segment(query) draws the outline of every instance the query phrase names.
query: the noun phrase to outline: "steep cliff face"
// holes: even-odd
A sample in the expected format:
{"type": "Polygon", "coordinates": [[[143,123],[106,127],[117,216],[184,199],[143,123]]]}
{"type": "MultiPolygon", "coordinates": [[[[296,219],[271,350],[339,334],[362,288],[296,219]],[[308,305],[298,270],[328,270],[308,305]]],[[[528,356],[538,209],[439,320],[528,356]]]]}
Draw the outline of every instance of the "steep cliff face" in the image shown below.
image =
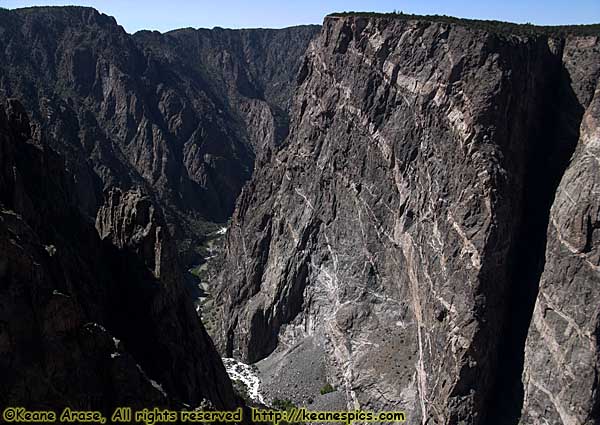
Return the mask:
{"type": "Polygon", "coordinates": [[[317,27],[292,28],[280,33],[276,31],[179,31],[169,34],[142,32],[133,36],[126,33],[114,19],[89,8],[68,7],[64,8],[34,8],[0,11],[0,96],[21,98],[42,130],[55,143],[54,148],[66,158],[82,210],[93,219],[103,202],[103,192],[115,186],[128,190],[143,189],[165,213],[170,227],[183,250],[196,245],[203,235],[205,221],[225,221],[230,215],[242,185],[250,177],[257,151],[283,137],[287,130],[287,99],[297,62],[317,27]],[[267,47],[269,51],[248,64],[248,56],[267,47]]]}
{"type": "Polygon", "coordinates": [[[0,400],[3,405],[58,409],[67,406],[76,409],[95,409],[110,413],[116,406],[128,405],[139,408],[154,406],[182,408],[184,404],[197,406],[203,403],[223,408],[236,408],[238,402],[220,359],[194,311],[188,296],[183,289],[174,245],[166,231],[164,220],[146,198],[137,193],[110,192],[96,226],[81,214],[64,171],[64,161],[50,148],[45,140],[32,137],[28,118],[22,105],[10,100],[6,107],[0,107],[0,287],[0,400]]]}
{"type": "Polygon", "coordinates": [[[7,372],[0,397],[9,404],[93,407],[106,409],[117,404],[195,406],[205,403],[230,409],[239,404],[217,353],[203,328],[183,286],[185,264],[199,259],[177,253],[193,254],[212,221],[224,222],[230,215],[241,186],[250,177],[256,157],[264,156],[287,135],[289,100],[301,56],[318,26],[281,30],[182,30],[167,34],[144,32],[129,36],[113,18],[83,7],[47,7],[12,10],[0,9],[0,99],[20,98],[33,121],[33,136],[23,110],[9,118],[3,147],[11,154],[2,159],[5,225],[1,265],[5,307],[2,318],[3,370],[7,372]],[[22,134],[13,134],[14,122],[22,122],[22,134]],[[32,139],[43,149],[39,152],[27,140],[32,139]]]}
{"type": "Polygon", "coordinates": [[[523,381],[525,390],[523,410],[525,423],[597,424],[600,420],[600,358],[600,284],[600,167],[600,37],[575,38],[566,40],[563,58],[580,110],[580,120],[571,122],[578,137],[575,152],[557,190],[549,218],[544,266],[532,320],[527,340],[523,381]]]}
{"type": "MultiPolygon", "coordinates": [[[[458,24],[422,20],[328,16],[319,37],[310,45],[300,71],[289,136],[270,162],[259,168],[240,196],[229,231],[220,286],[222,305],[221,349],[251,362],[274,357],[281,370],[299,368],[299,377],[319,362],[327,376],[343,393],[347,406],[406,409],[412,423],[495,423],[519,411],[523,398],[508,396],[520,384],[525,340],[543,263],[546,227],[556,188],[576,143],[583,100],[577,98],[578,89],[594,91],[597,75],[593,69],[569,69],[564,60],[595,62],[586,56],[596,39],[500,34],[458,24]],[[296,354],[308,346],[322,357],[310,363],[296,360],[296,354]]],[[[593,242],[594,219],[573,222],[590,227],[593,242]]],[[[537,373],[545,373],[544,365],[536,364],[537,373]]]]}
{"type": "Polygon", "coordinates": [[[0,379],[0,404],[109,410],[115,405],[236,408],[238,402],[224,368],[183,287],[186,256],[205,236],[207,222],[227,220],[237,201],[222,258],[210,266],[218,270],[218,343],[224,354],[257,363],[264,380],[260,393],[327,410],[351,407],[406,410],[410,421],[425,424],[594,424],[600,421],[599,277],[600,37],[588,30],[549,29],[442,18],[422,18],[337,15],[326,18],[323,28],[308,26],[277,30],[177,30],[165,34],[143,31],[130,36],[111,18],[86,7],[0,9],[0,98],[20,97],[26,106],[11,100],[0,111],[0,379]],[[338,390],[319,396],[326,383],[338,390]],[[237,197],[256,165],[254,176],[237,197]]]}
{"type": "MultiPolygon", "coordinates": [[[[215,92],[222,94],[236,114],[243,122],[242,126],[255,154],[260,155],[274,145],[280,143],[287,134],[291,101],[295,85],[295,79],[304,53],[310,40],[316,35],[320,27],[314,25],[285,28],[280,30],[268,29],[232,30],[217,28],[212,30],[202,29],[197,30],[189,29],[176,30],[166,34],[177,41],[180,53],[180,61],[189,63],[190,67],[200,70],[211,83],[210,88],[215,92]]],[[[139,39],[147,33],[139,33],[135,35],[139,39]]]]}

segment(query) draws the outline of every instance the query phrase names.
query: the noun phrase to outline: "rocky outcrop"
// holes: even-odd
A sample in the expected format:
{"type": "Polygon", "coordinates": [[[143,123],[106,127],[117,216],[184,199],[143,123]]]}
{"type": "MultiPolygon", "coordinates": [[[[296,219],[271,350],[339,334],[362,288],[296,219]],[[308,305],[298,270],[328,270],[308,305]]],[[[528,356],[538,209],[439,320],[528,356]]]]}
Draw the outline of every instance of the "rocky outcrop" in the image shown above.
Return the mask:
{"type": "MultiPolygon", "coordinates": [[[[595,90],[597,74],[593,69],[570,70],[565,61],[595,63],[587,57],[597,38],[551,36],[546,32],[513,33],[485,30],[485,26],[393,17],[328,16],[319,37],[311,43],[299,73],[289,136],[270,161],[258,169],[240,196],[229,231],[220,283],[222,324],[219,344],[224,352],[252,362],[272,356],[281,370],[295,365],[281,366],[287,352],[292,358],[308,344],[324,355],[314,363],[326,364],[327,380],[344,392],[347,407],[406,409],[411,422],[450,424],[516,423],[523,400],[515,386],[520,387],[525,339],[542,269],[550,205],[576,143],[582,102],[578,90],[595,90]]],[[[584,232],[593,252],[594,218],[577,220],[569,213],[562,218],[584,232]]],[[[572,174],[587,182],[581,203],[593,199],[591,179],[576,169],[572,174]]],[[[585,359],[587,376],[591,379],[596,349],[592,346],[585,359]]],[[[593,332],[594,302],[583,316],[593,332]]],[[[534,362],[532,368],[545,375],[547,366],[534,362]]],[[[576,393],[558,382],[553,383],[571,397],[576,393]]],[[[572,339],[582,333],[567,323],[572,339]]],[[[590,398],[597,400],[590,380],[590,398]]],[[[588,149],[585,161],[594,162],[588,149]]],[[[565,373],[557,364],[556,374],[565,373]]]]}
{"type": "Polygon", "coordinates": [[[183,286],[175,248],[165,227],[164,219],[140,193],[109,192],[96,226],[80,213],[64,168],[64,162],[48,145],[46,140],[32,138],[28,117],[20,103],[11,100],[0,112],[0,275],[0,401],[3,405],[42,409],[64,408],[100,410],[108,414],[116,407],[126,405],[138,408],[159,406],[176,408],[204,405],[234,409],[239,403],[219,357],[197,317],[183,286]]]}
{"type": "MultiPolygon", "coordinates": [[[[308,25],[279,29],[251,29],[233,30],[218,28],[212,30],[200,29],[184,29],[172,31],[166,35],[177,40],[181,54],[181,60],[189,62],[191,67],[202,71],[211,82],[210,88],[226,99],[230,106],[243,121],[243,127],[256,155],[260,155],[271,147],[280,143],[287,134],[289,122],[288,114],[295,86],[295,78],[309,42],[317,33],[320,27],[315,25],[308,25]]],[[[144,32],[136,34],[136,38],[144,40],[144,32]]]]}
{"type": "Polygon", "coordinates": [[[598,200],[600,38],[598,27],[546,28],[450,18],[340,14],[327,17],[319,36],[309,43],[320,27],[307,26],[276,30],[177,30],[165,34],[143,31],[130,36],[111,18],[86,7],[0,9],[0,98],[20,97],[26,108],[11,100],[0,112],[0,398],[3,404],[108,409],[116,405],[236,407],[238,402],[218,355],[192,308],[182,272],[194,252],[212,222],[225,222],[233,211],[223,258],[214,259],[210,269],[222,270],[218,280],[218,344],[225,355],[254,363],[268,385],[259,394],[326,410],[352,408],[405,410],[411,422],[427,424],[594,424],[600,421],[598,292],[600,207],[598,200]]]}
{"type": "MultiPolygon", "coordinates": [[[[231,408],[238,404],[222,363],[200,322],[183,285],[185,264],[199,259],[177,253],[193,254],[211,222],[227,220],[243,183],[250,177],[255,158],[279,143],[287,132],[289,99],[300,58],[318,27],[310,26],[279,30],[182,30],[167,34],[144,32],[128,35],[113,18],[83,7],[35,8],[0,10],[0,99],[21,98],[32,117],[33,137],[26,123],[20,136],[7,133],[6,145],[9,152],[28,150],[31,162],[43,165],[26,170],[27,157],[13,163],[10,156],[1,164],[6,173],[2,204],[11,220],[3,238],[8,255],[2,263],[2,277],[6,279],[6,306],[3,319],[7,378],[0,396],[5,402],[107,408],[116,404],[196,406],[206,401],[216,407],[231,408]],[[15,299],[14,293],[34,291],[35,301],[15,299]],[[35,344],[43,346],[38,357],[28,357],[27,352],[35,344]],[[59,328],[60,336],[40,330],[45,324],[59,328]],[[53,305],[53,297],[71,302],[72,306],[53,305]],[[19,173],[29,176],[29,186],[21,187],[19,173]],[[26,277],[29,269],[45,274],[37,279],[26,277]],[[24,227],[30,246],[19,242],[24,227]],[[100,335],[83,338],[88,328],[100,335]],[[54,352],[44,347],[51,338],[54,352]],[[73,373],[63,370],[66,364],[73,365],[73,373]],[[39,154],[28,139],[42,148],[39,154]],[[67,210],[64,220],[58,211],[67,210]],[[42,214],[47,205],[52,213],[42,214]]],[[[26,118],[23,111],[10,123],[26,118]]]]}
{"type": "Polygon", "coordinates": [[[559,186],[550,212],[544,265],[528,337],[525,354],[523,423],[532,424],[555,423],[578,425],[600,423],[599,367],[600,309],[600,191],[600,37],[570,38],[566,40],[563,58],[580,110],[580,121],[571,122],[578,135],[577,147],[559,186]]]}
{"type": "Polygon", "coordinates": [[[146,32],[129,35],[112,18],[89,8],[75,7],[0,10],[0,97],[16,97],[22,99],[43,133],[54,143],[53,147],[64,156],[74,177],[72,184],[83,212],[94,219],[103,201],[103,193],[116,185],[125,191],[142,189],[163,212],[181,250],[188,253],[202,240],[207,222],[227,220],[242,186],[251,174],[256,153],[281,139],[287,131],[287,101],[300,57],[318,27],[300,27],[277,31],[182,30],[166,34],[146,32]]]}

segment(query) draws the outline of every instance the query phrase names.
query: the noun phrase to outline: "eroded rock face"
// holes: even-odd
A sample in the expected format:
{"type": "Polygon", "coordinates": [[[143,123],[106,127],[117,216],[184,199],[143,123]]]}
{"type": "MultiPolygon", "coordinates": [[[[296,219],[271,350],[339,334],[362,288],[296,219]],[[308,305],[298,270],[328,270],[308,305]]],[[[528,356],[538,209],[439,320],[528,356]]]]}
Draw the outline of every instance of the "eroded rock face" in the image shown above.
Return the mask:
{"type": "Polygon", "coordinates": [[[106,191],[117,186],[125,191],[143,189],[164,212],[170,229],[184,252],[194,248],[203,235],[205,221],[227,221],[242,186],[251,174],[256,155],[283,138],[287,132],[287,105],[299,59],[318,27],[300,27],[277,31],[182,30],[164,34],[143,31],[134,35],[127,34],[114,19],[89,8],[67,7],[63,8],[31,8],[0,11],[0,97],[20,97],[42,131],[66,159],[82,211],[94,219],[106,191]]]}
{"type": "Polygon", "coordinates": [[[130,405],[135,408],[158,406],[182,408],[183,403],[194,406],[207,403],[224,408],[235,408],[239,403],[216,350],[197,318],[188,296],[184,290],[176,251],[159,212],[139,193],[110,192],[99,216],[98,230],[79,210],[64,170],[64,161],[43,140],[32,141],[29,121],[23,107],[17,101],[10,101],[0,109],[0,318],[0,400],[3,405],[57,409],[64,408],[100,410],[109,413],[117,406],[130,405]]]}
{"type": "MultiPolygon", "coordinates": [[[[581,59],[581,53],[570,48],[572,40],[494,34],[460,25],[388,18],[328,17],[319,37],[310,45],[300,72],[289,137],[268,163],[259,168],[240,196],[228,234],[224,269],[220,279],[222,325],[219,344],[226,353],[252,362],[293,350],[309,338],[323,350],[329,380],[344,392],[347,405],[375,409],[405,408],[412,423],[494,423],[496,411],[519,409],[520,401],[498,395],[498,389],[520,384],[522,353],[540,272],[537,261],[543,256],[548,211],[558,183],[573,149],[581,115],[575,93],[594,72],[579,70],[584,77],[566,74],[564,60],[570,54],[581,59]],[[517,309],[522,320],[512,321],[517,309]],[[530,256],[524,246],[535,250],[530,256]]],[[[543,374],[545,366],[534,366],[543,374]]]]}
{"type": "Polygon", "coordinates": [[[85,7],[0,10],[0,98],[21,97],[26,108],[11,100],[0,113],[0,396],[0,404],[109,409],[115,405],[195,407],[206,401],[220,408],[234,408],[238,403],[224,369],[183,288],[183,264],[176,249],[188,253],[203,236],[205,222],[227,220],[242,186],[257,165],[255,175],[238,198],[227,240],[216,300],[221,301],[219,343],[224,354],[256,363],[271,387],[263,392],[268,397],[288,398],[324,410],[351,408],[406,410],[410,421],[431,424],[596,424],[599,419],[598,370],[598,235],[600,211],[598,192],[600,43],[598,37],[537,34],[533,28],[514,35],[480,29],[488,26],[398,18],[328,17],[318,38],[306,49],[318,28],[313,26],[276,30],[178,30],[165,34],[143,31],[130,36],[111,18],[85,7]],[[316,392],[330,384],[338,390],[320,397],[316,392]],[[33,134],[25,110],[33,114],[33,134]]]}
{"type": "MultiPolygon", "coordinates": [[[[23,140],[31,139],[46,152],[58,151],[65,160],[33,175],[31,186],[21,187],[20,173],[25,164],[20,162],[12,177],[9,162],[2,163],[7,177],[2,204],[21,227],[32,226],[32,246],[11,247],[13,227],[5,235],[7,259],[2,258],[2,272],[8,283],[7,304],[23,305],[23,311],[6,310],[2,346],[7,359],[6,367],[19,366],[7,375],[3,396],[17,404],[39,400],[53,406],[60,402],[46,393],[60,380],[61,388],[78,379],[64,395],[63,404],[86,403],[102,407],[130,401],[141,407],[188,404],[194,407],[205,401],[217,407],[230,408],[239,404],[218,355],[194,312],[183,285],[185,264],[196,259],[179,257],[176,247],[183,253],[192,252],[204,235],[206,221],[226,221],[241,187],[250,176],[255,158],[269,153],[287,134],[289,100],[300,58],[318,26],[297,27],[280,31],[181,30],[168,34],[144,32],[129,36],[114,19],[87,7],[0,9],[0,98],[19,97],[32,117],[35,134],[31,137],[28,122],[15,130],[23,140]],[[31,360],[24,354],[31,345],[47,341],[35,334],[42,325],[62,337],[56,340],[57,351],[40,360],[31,360]],[[29,269],[45,271],[45,254],[68,262],[60,266],[56,275],[37,279],[22,277],[29,269]],[[65,339],[87,327],[105,336],[65,348],[65,339]],[[10,297],[23,286],[40,292],[43,297],[31,305],[10,297]],[[49,183],[48,192],[29,194],[44,179],[61,181],[56,188],[49,183]],[[72,306],[46,299],[53,290],[72,300],[72,306]],[[99,372],[126,360],[128,366],[101,376],[99,372]],[[43,217],[39,205],[53,205],[53,213],[43,217]],[[59,220],[59,210],[67,208],[70,220],[59,220]],[[45,319],[29,320],[47,306],[45,319]],[[28,384],[35,388],[29,401],[24,391],[28,384]],[[75,377],[62,370],[68,364],[73,365],[75,377]],[[93,356],[88,351],[93,344],[100,346],[93,356]],[[23,333],[26,344],[12,339],[23,333]],[[110,336],[122,341],[117,349],[110,336]],[[60,237],[65,243],[45,243],[60,237]],[[14,387],[21,380],[24,388],[14,387]]],[[[35,161],[44,162],[36,153],[31,154],[35,161]]],[[[11,127],[20,120],[11,118],[11,127]]]]}
{"type": "Polygon", "coordinates": [[[175,30],[167,34],[176,39],[185,53],[182,58],[190,62],[198,69],[202,69],[204,74],[210,76],[211,83],[210,90],[221,93],[244,123],[244,129],[256,155],[261,155],[272,146],[280,143],[287,134],[289,122],[288,114],[296,84],[295,79],[308,43],[318,32],[321,27],[314,25],[306,25],[275,30],[271,29],[232,30],[217,28],[211,30],[201,29],[197,30],[187,29],[175,30]]]}
{"type": "Polygon", "coordinates": [[[583,116],[579,128],[579,138],[575,152],[558,188],[552,207],[548,226],[545,264],[539,286],[539,291],[527,340],[523,381],[525,390],[523,410],[523,423],[532,424],[554,423],[571,424],[597,424],[600,420],[599,368],[600,248],[599,243],[600,223],[600,39],[596,37],[567,39],[563,56],[566,68],[572,80],[573,89],[582,108],[583,116]]]}

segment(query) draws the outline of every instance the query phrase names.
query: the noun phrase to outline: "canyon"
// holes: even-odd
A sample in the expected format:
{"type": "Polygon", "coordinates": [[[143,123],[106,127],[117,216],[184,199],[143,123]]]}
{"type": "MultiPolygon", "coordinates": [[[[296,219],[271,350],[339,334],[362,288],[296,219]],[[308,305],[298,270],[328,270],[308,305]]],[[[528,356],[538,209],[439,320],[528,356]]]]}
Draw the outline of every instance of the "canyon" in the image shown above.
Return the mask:
{"type": "Polygon", "coordinates": [[[288,76],[300,61],[304,47],[318,27],[302,27],[279,31],[180,30],[164,35],[147,31],[129,35],[111,17],[84,7],[44,7],[0,11],[0,100],[6,105],[2,111],[2,224],[1,299],[2,385],[0,403],[30,408],[65,407],[100,410],[108,414],[116,406],[233,409],[245,403],[235,392],[223,363],[194,309],[190,288],[196,283],[185,266],[202,259],[196,249],[231,213],[237,194],[250,175],[256,158],[280,142],[287,130],[288,76]],[[268,43],[286,46],[285,50],[272,49],[268,43]]]}
{"type": "Polygon", "coordinates": [[[404,410],[411,424],[600,424],[599,364],[600,310],[600,26],[548,27],[397,14],[340,13],[326,16],[322,26],[302,26],[276,30],[181,29],[164,33],[144,31],[129,35],[113,18],[83,6],[0,10],[0,248],[0,404],[109,409],[119,405],[233,409],[257,401],[270,405],[278,400],[318,410],[404,410]],[[237,380],[247,381],[251,399],[243,399],[237,380]],[[198,264],[205,266],[196,277],[187,270],[198,264]]]}
{"type": "MultiPolygon", "coordinates": [[[[509,27],[504,32],[472,25],[390,17],[327,16],[320,36],[311,43],[299,72],[289,136],[270,162],[258,168],[239,198],[228,234],[219,286],[223,302],[218,343],[228,356],[274,365],[288,378],[308,376],[318,367],[338,390],[337,408],[406,409],[413,423],[442,424],[547,423],[598,424],[598,188],[598,109],[600,42],[598,35],[521,34],[509,27]]],[[[310,405],[307,394],[296,394],[294,401],[310,405]]]]}

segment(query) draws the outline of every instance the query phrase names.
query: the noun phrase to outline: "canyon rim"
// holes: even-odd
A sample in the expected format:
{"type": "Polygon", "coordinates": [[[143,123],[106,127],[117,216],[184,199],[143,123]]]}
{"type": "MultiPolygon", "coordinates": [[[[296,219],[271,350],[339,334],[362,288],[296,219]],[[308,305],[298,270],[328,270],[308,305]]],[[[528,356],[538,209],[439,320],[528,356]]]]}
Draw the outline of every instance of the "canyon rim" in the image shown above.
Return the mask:
{"type": "Polygon", "coordinates": [[[326,16],[322,24],[277,29],[141,31],[130,35],[111,17],[86,7],[37,7],[0,11],[0,311],[0,404],[54,409],[64,405],[107,412],[117,406],[230,409],[281,402],[316,410],[404,410],[411,424],[545,424],[590,425],[600,423],[600,247],[600,25],[550,27],[401,14],[339,13],[326,16]]]}

